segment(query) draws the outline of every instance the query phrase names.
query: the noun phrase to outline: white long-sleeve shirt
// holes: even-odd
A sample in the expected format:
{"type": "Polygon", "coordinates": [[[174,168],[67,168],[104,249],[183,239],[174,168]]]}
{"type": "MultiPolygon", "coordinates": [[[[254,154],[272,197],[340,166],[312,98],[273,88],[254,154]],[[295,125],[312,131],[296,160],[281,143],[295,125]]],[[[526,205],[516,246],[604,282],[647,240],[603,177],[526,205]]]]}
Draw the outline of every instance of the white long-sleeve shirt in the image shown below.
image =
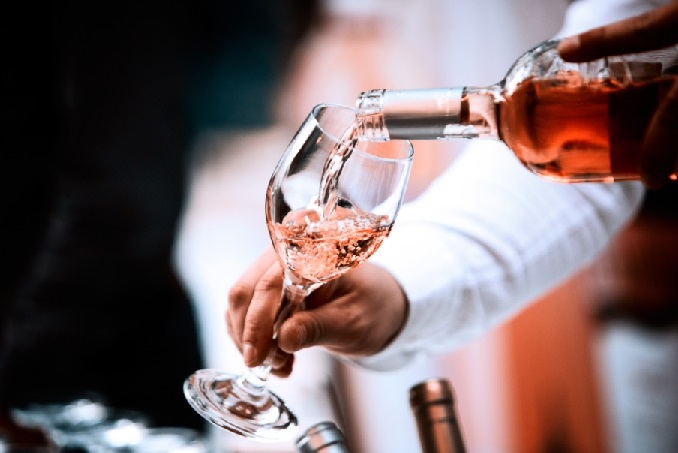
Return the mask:
{"type": "MultiPolygon", "coordinates": [[[[402,285],[410,304],[409,316],[401,333],[385,350],[374,356],[355,361],[366,368],[386,370],[401,367],[417,354],[434,354],[448,351],[467,342],[516,314],[528,304],[590,262],[634,215],[643,197],[644,189],[640,182],[562,184],[541,179],[524,168],[506,146],[496,141],[478,140],[473,142],[445,173],[418,199],[403,206],[390,237],[370,260],[389,270],[402,285]]],[[[649,10],[667,1],[611,0],[579,0],[569,7],[560,36],[572,34],[649,10]]]]}

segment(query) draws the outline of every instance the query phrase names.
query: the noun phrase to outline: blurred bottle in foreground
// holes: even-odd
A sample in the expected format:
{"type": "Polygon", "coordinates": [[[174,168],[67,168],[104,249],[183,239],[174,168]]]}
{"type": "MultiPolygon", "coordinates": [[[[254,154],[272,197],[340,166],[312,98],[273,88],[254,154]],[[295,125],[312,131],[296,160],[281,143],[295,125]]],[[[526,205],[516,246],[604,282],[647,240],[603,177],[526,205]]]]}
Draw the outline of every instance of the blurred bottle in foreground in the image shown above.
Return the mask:
{"type": "Polygon", "coordinates": [[[463,438],[454,405],[454,394],[451,384],[445,379],[439,378],[424,381],[412,387],[409,394],[411,409],[416,422],[417,429],[423,453],[462,453],[466,452],[463,438]]]}
{"type": "Polygon", "coordinates": [[[299,436],[296,443],[298,453],[350,453],[343,434],[336,424],[330,421],[324,421],[316,424],[307,429],[304,433],[299,436]]]}
{"type": "Polygon", "coordinates": [[[390,90],[379,89],[361,93],[357,99],[358,135],[371,140],[389,140],[393,139],[426,140],[446,138],[490,138],[503,141],[529,170],[543,177],[561,182],[610,181],[639,179],[639,153],[652,115],[671,89],[678,84],[678,77],[667,73],[678,55],[678,48],[617,57],[610,57],[584,64],[567,63],[559,57],[557,50],[558,40],[551,40],[540,44],[518,58],[502,81],[490,86],[478,87],[470,86],[434,89],[390,90]]]}

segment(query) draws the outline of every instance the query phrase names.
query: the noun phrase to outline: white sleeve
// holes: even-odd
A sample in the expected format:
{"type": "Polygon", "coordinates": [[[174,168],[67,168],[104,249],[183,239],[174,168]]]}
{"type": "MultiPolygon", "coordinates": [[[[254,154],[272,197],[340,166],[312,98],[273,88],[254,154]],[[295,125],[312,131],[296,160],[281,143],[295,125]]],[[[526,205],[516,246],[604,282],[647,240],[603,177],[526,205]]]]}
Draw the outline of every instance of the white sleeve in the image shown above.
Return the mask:
{"type": "Polygon", "coordinates": [[[465,343],[511,317],[533,300],[564,280],[590,261],[609,241],[612,235],[633,216],[641,201],[645,188],[638,182],[603,184],[582,183],[566,184],[550,182],[531,174],[501,142],[475,140],[454,163],[418,200],[403,206],[391,234],[371,260],[389,270],[401,284],[410,301],[410,314],[403,331],[387,349],[372,357],[355,360],[360,365],[373,369],[393,369],[402,366],[418,353],[434,354],[450,350],[465,343]]]}

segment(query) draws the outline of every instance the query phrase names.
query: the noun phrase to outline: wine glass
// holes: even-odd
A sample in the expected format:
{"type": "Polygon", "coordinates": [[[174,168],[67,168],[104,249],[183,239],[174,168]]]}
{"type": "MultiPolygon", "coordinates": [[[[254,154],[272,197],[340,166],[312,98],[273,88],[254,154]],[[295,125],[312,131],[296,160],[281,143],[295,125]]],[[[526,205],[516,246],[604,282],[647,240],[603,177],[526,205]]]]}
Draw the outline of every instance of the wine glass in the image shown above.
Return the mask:
{"type": "MultiPolygon", "coordinates": [[[[277,164],[266,191],[266,217],[269,233],[284,272],[284,281],[280,304],[274,323],[274,345],[280,325],[295,311],[303,308],[305,298],[314,290],[363,262],[376,250],[389,233],[401,204],[409,175],[413,153],[412,144],[406,141],[373,142],[358,140],[354,132],[356,118],[353,108],[323,104],[315,107],[301,126],[277,164]]],[[[239,376],[208,369],[197,371],[184,382],[184,394],[193,408],[211,423],[243,436],[263,441],[282,441],[294,438],[298,427],[297,418],[281,399],[266,386],[277,346],[272,346],[263,364],[239,376]]]]}

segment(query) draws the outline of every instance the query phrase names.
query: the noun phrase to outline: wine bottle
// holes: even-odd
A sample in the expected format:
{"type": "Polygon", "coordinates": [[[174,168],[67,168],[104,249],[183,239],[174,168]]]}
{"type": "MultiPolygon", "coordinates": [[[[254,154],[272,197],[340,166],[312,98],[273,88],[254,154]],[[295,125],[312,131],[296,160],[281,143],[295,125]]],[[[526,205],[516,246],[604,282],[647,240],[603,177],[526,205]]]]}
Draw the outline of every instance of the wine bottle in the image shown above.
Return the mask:
{"type": "Polygon", "coordinates": [[[549,40],[538,45],[521,56],[498,84],[481,87],[470,86],[434,89],[389,90],[379,89],[361,93],[356,101],[358,134],[363,139],[383,141],[393,139],[424,140],[454,138],[492,138],[504,142],[528,169],[543,177],[561,182],[610,181],[639,179],[639,152],[652,114],[671,88],[678,84],[678,76],[669,74],[668,67],[676,62],[678,48],[617,57],[610,57],[583,64],[568,63],[561,59],[557,51],[558,40],[549,40]]]}
{"type": "Polygon", "coordinates": [[[349,453],[343,433],[336,424],[330,421],[324,421],[315,424],[309,428],[297,438],[296,447],[298,453],[349,453]]]}
{"type": "Polygon", "coordinates": [[[446,379],[438,378],[424,381],[413,386],[409,392],[410,406],[415,420],[421,446],[423,453],[461,453],[465,452],[464,442],[454,405],[454,396],[451,384],[446,379]]]}

